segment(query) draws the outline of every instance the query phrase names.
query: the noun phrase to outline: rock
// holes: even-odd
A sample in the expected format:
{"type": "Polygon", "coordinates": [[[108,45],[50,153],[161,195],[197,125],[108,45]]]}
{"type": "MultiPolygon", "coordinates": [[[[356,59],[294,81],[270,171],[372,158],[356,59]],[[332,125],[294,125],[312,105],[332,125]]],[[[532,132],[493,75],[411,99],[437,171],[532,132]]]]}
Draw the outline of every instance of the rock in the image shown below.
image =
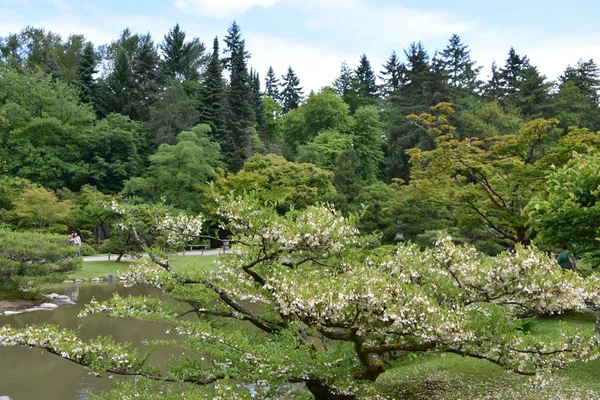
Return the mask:
{"type": "MultiPolygon", "coordinates": [[[[2,314],[5,316],[16,315],[22,313],[22,311],[6,311],[2,314]]],[[[2,400],[1,397],[0,400],[2,400]]]]}
{"type": "Polygon", "coordinates": [[[51,303],[43,303],[38,306],[41,309],[51,310],[55,309],[59,307],[57,304],[51,303]]]}
{"type": "Polygon", "coordinates": [[[6,396],[0,396],[0,400],[12,400],[10,397],[6,396]]]}
{"type": "Polygon", "coordinates": [[[54,299],[60,297],[58,296],[61,296],[56,293],[52,293],[50,294],[44,294],[45,297],[49,299],[54,299]]]}
{"type": "Polygon", "coordinates": [[[89,282],[92,282],[97,283],[102,281],[102,278],[93,278],[89,280],[91,281],[89,282]]]}
{"type": "Polygon", "coordinates": [[[61,300],[66,300],[71,301],[71,298],[69,296],[65,295],[59,295],[55,298],[61,300]]]}
{"type": "Polygon", "coordinates": [[[86,281],[83,279],[75,279],[74,282],[77,283],[82,283],[86,281]]]}
{"type": "Polygon", "coordinates": [[[73,280],[66,280],[62,281],[62,283],[75,283],[75,281],[73,280]]]}
{"type": "Polygon", "coordinates": [[[33,307],[35,308],[31,308],[23,310],[23,312],[32,312],[37,311],[44,310],[44,309],[37,307],[33,307]]]}
{"type": "Polygon", "coordinates": [[[115,276],[111,274],[106,274],[105,276],[105,280],[109,283],[114,283],[115,281],[115,276]]]}

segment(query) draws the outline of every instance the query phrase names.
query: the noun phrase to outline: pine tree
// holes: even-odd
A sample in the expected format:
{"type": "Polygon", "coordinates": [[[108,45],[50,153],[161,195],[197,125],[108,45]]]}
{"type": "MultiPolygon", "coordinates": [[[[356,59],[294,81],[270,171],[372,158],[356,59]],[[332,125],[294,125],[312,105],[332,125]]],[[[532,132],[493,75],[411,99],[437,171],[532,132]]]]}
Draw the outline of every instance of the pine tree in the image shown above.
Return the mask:
{"type": "Polygon", "coordinates": [[[505,92],[509,97],[519,91],[519,83],[522,79],[522,72],[530,66],[527,56],[522,57],[517,54],[513,47],[511,47],[508,54],[504,67],[500,70],[503,88],[505,92]]]}
{"type": "Polygon", "coordinates": [[[226,143],[227,137],[225,123],[225,83],[222,75],[222,65],[219,56],[219,42],[216,36],[213,43],[213,51],[210,57],[205,74],[204,84],[201,93],[201,103],[200,122],[211,126],[211,135],[215,141],[221,144],[226,143]]]}
{"type": "Polygon", "coordinates": [[[520,110],[522,115],[527,118],[534,118],[550,116],[547,111],[551,105],[549,90],[552,84],[546,81],[546,77],[539,72],[536,66],[530,66],[521,71],[521,79],[518,84],[518,92],[513,96],[514,105],[520,110]]]}
{"type": "Polygon", "coordinates": [[[469,47],[461,42],[461,38],[454,33],[449,40],[449,44],[440,54],[440,58],[448,75],[448,82],[452,89],[453,93],[453,97],[463,97],[470,94],[474,94],[480,85],[480,83],[477,77],[481,70],[481,67],[476,67],[476,62],[471,59],[469,47]]]}
{"type": "Polygon", "coordinates": [[[225,52],[228,56],[225,60],[225,65],[230,69],[230,82],[227,94],[227,129],[229,133],[229,140],[222,145],[225,162],[229,165],[230,170],[235,171],[240,170],[245,161],[251,154],[250,128],[254,122],[250,87],[246,61],[249,56],[245,49],[245,41],[241,37],[241,31],[235,20],[228,30],[225,40],[226,45],[225,52]]]}
{"type": "Polygon", "coordinates": [[[96,81],[94,75],[99,71],[96,69],[98,62],[98,57],[91,42],[87,42],[80,57],[79,64],[77,71],[78,78],[77,81],[80,91],[80,98],[83,103],[93,103],[93,98],[96,85],[96,81]]]}
{"type": "Polygon", "coordinates": [[[256,130],[260,138],[264,140],[268,136],[267,132],[267,128],[265,118],[265,109],[264,104],[262,100],[262,96],[260,84],[259,72],[251,70],[250,75],[250,81],[251,97],[254,114],[255,118],[256,126],[256,130]]]}
{"type": "Polygon", "coordinates": [[[282,76],[282,81],[281,85],[283,89],[281,94],[282,102],[282,109],[284,114],[288,112],[293,109],[297,108],[300,104],[302,97],[303,92],[300,83],[299,79],[293,70],[290,65],[286,74],[282,76]]]}
{"type": "Polygon", "coordinates": [[[139,36],[137,44],[131,57],[131,66],[134,82],[134,93],[136,114],[135,118],[140,120],[147,121],[149,117],[149,107],[154,102],[158,92],[157,75],[159,58],[150,34],[139,36]]]}
{"type": "Polygon", "coordinates": [[[585,127],[595,131],[600,130],[600,119],[599,98],[598,90],[600,89],[600,69],[596,63],[591,59],[587,61],[580,60],[574,67],[568,66],[564,72],[559,78],[559,90],[556,96],[557,105],[555,111],[559,119],[564,127],[573,126],[585,127]]]}
{"type": "Polygon", "coordinates": [[[336,79],[333,84],[333,88],[344,101],[347,104],[352,108],[350,109],[356,109],[356,94],[354,90],[356,86],[355,82],[356,78],[353,71],[349,67],[345,60],[341,65],[340,75],[336,79]]]}
{"type": "Polygon", "coordinates": [[[270,97],[278,102],[280,99],[280,92],[279,90],[280,82],[275,73],[271,65],[267,73],[265,80],[265,95],[270,97]]]}
{"type": "Polygon", "coordinates": [[[451,89],[452,89],[449,83],[449,73],[446,68],[446,64],[437,52],[436,52],[432,58],[430,64],[430,72],[428,82],[426,86],[427,90],[427,96],[430,97],[430,104],[433,105],[443,102],[447,102],[452,100],[451,89]]]}
{"type": "Polygon", "coordinates": [[[130,58],[125,48],[118,48],[116,53],[112,69],[106,77],[100,81],[99,88],[99,98],[97,103],[100,116],[104,117],[114,112],[131,117],[135,115],[133,96],[134,84],[134,79],[131,68],[130,58]]]}
{"type": "Polygon", "coordinates": [[[501,71],[499,70],[495,61],[493,61],[491,67],[491,71],[489,80],[486,83],[483,88],[484,98],[489,101],[498,101],[503,99],[506,93],[503,86],[502,77],[501,71]]]}
{"type": "Polygon", "coordinates": [[[568,66],[564,72],[559,78],[561,85],[572,83],[584,96],[598,106],[599,101],[600,79],[600,69],[593,59],[587,61],[579,60],[575,67],[568,66]]]}
{"type": "Polygon", "coordinates": [[[380,79],[382,79],[384,83],[383,83],[382,87],[384,95],[390,95],[396,93],[400,88],[403,83],[404,79],[404,72],[405,66],[399,60],[395,51],[394,50],[386,62],[383,66],[384,70],[380,72],[380,79]]]}
{"type": "Polygon", "coordinates": [[[359,64],[355,71],[356,81],[356,92],[359,97],[365,100],[362,105],[374,104],[377,97],[378,88],[377,87],[375,74],[372,69],[369,61],[365,54],[363,54],[360,59],[359,64]]]}
{"type": "Polygon", "coordinates": [[[401,92],[402,102],[405,106],[422,110],[432,105],[432,101],[429,90],[431,75],[429,65],[429,57],[424,47],[421,42],[416,43],[412,42],[405,53],[407,59],[406,66],[405,83],[402,88],[401,92]]]}
{"type": "Polygon", "coordinates": [[[200,70],[205,61],[204,57],[205,45],[197,38],[193,38],[190,42],[185,42],[186,34],[181,29],[178,23],[164,37],[164,42],[159,46],[163,53],[163,60],[161,67],[164,74],[181,82],[188,81],[198,81],[200,77],[200,70]]]}

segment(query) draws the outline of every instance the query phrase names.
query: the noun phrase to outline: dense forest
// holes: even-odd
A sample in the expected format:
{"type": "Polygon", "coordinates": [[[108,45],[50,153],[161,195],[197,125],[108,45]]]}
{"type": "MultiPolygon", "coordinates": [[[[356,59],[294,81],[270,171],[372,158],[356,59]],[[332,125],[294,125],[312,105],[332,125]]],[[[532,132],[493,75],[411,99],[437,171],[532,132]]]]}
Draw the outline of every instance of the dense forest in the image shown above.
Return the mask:
{"type": "MultiPolygon", "coordinates": [[[[408,240],[427,245],[442,229],[490,254],[536,240],[551,249],[566,241],[581,253],[592,251],[597,227],[589,224],[576,231],[559,228],[570,216],[548,218],[548,210],[560,207],[561,186],[583,185],[581,191],[567,189],[573,203],[594,207],[597,195],[583,189],[595,190],[594,177],[578,183],[563,178],[577,168],[586,169],[598,148],[600,69],[593,60],[583,57],[576,65],[567,65],[556,81],[548,80],[526,56],[510,48],[503,63],[493,64],[486,74],[470,56],[469,46],[454,34],[444,49],[430,54],[419,41],[391,53],[384,65],[372,66],[366,55],[357,55],[356,66],[342,61],[339,77],[327,87],[306,93],[292,65],[285,71],[256,71],[249,67],[252,58],[239,26],[233,22],[223,38],[207,42],[187,36],[178,23],[160,39],[126,30],[110,44],[92,43],[78,33],[65,38],[41,28],[29,27],[0,39],[0,223],[8,228],[63,232],[72,229],[81,230],[88,245],[96,245],[108,236],[116,215],[103,205],[115,198],[131,203],[153,203],[192,213],[210,213],[208,192],[255,191],[259,198],[276,203],[280,213],[324,201],[345,213],[361,213],[360,230],[385,244],[408,240]]],[[[112,246],[126,249],[128,241],[111,235],[112,246]]]]}

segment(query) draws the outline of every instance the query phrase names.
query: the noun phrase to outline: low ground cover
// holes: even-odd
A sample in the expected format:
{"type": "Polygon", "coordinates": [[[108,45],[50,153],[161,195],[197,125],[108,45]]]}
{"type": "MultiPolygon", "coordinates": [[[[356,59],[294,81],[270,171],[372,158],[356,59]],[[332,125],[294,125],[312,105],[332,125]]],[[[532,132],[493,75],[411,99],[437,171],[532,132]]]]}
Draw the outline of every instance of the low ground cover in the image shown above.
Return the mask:
{"type": "MultiPolygon", "coordinates": [[[[92,261],[82,262],[82,268],[68,275],[68,279],[82,279],[87,280],[98,277],[103,277],[108,274],[118,276],[120,272],[125,272],[130,265],[139,263],[141,259],[126,259],[118,262],[113,260],[97,261],[92,261]]],[[[174,256],[170,258],[172,266],[176,269],[182,270],[190,268],[200,268],[208,270],[216,269],[217,265],[215,262],[217,256],[207,255],[197,256],[174,256]]]]}

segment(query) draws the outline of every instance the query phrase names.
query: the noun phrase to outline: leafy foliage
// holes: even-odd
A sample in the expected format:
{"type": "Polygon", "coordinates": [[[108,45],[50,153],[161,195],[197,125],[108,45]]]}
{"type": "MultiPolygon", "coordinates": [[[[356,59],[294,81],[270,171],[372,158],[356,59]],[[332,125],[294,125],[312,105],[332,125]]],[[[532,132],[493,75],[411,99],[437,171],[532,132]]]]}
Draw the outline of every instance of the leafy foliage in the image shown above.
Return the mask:
{"type": "Polygon", "coordinates": [[[598,242],[600,238],[600,157],[598,153],[588,155],[574,154],[574,158],[561,168],[555,169],[547,178],[546,192],[544,196],[533,199],[528,205],[526,209],[533,225],[540,233],[540,242],[551,249],[558,249],[566,245],[576,254],[581,257],[585,257],[595,268],[599,263],[598,242]]]}
{"type": "Polygon", "coordinates": [[[56,282],[64,279],[66,274],[80,267],[80,258],[75,257],[76,248],[68,246],[67,236],[59,235],[34,233],[30,232],[13,232],[5,230],[0,230],[0,285],[9,288],[36,288],[43,283],[56,282]]]}

